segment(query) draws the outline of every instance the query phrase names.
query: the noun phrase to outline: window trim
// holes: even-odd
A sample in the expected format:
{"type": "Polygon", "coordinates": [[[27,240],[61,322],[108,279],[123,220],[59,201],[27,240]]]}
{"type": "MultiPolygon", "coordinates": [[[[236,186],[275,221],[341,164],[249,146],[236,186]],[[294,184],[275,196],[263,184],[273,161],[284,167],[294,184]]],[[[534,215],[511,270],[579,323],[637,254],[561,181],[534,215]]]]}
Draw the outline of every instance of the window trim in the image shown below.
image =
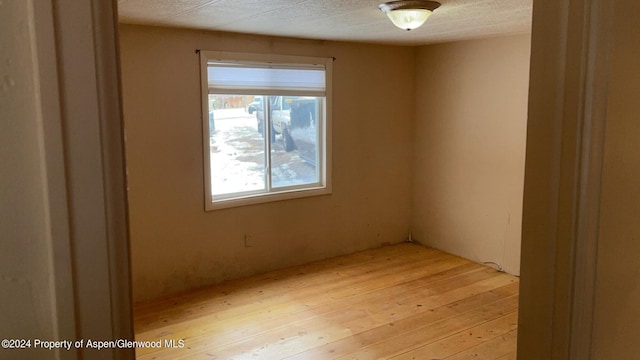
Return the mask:
{"type": "MultiPolygon", "coordinates": [[[[332,71],[333,58],[327,58],[266,54],[226,52],[220,51],[200,51],[201,93],[202,123],[202,137],[205,211],[209,211],[242,206],[314,196],[327,195],[332,193],[332,71]],[[320,186],[287,188],[278,191],[264,192],[247,191],[231,198],[214,200],[212,195],[211,182],[209,120],[209,111],[208,98],[210,91],[208,77],[208,63],[215,61],[234,62],[245,64],[255,63],[263,65],[271,63],[282,65],[301,66],[320,65],[324,68],[325,74],[324,109],[324,119],[321,130],[324,141],[319,143],[320,161],[318,166],[322,166],[320,186]]],[[[266,93],[256,95],[297,95],[296,91],[284,90],[271,90],[266,93]]],[[[247,94],[247,90],[224,89],[225,94],[247,94]]]]}

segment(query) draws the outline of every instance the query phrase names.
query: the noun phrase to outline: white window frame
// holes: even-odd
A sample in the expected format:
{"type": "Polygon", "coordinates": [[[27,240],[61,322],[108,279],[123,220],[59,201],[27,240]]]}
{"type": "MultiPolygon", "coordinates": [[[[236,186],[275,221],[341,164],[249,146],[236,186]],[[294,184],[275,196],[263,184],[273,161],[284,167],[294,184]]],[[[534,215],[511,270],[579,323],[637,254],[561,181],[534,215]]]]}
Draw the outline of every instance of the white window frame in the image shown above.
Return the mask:
{"type": "MultiPolygon", "coordinates": [[[[332,170],[331,162],[332,102],[332,58],[306,57],[268,54],[240,53],[216,51],[206,51],[200,50],[201,84],[203,158],[204,162],[204,194],[206,211],[292,199],[331,194],[332,190],[331,186],[332,170]],[[267,185],[267,190],[258,192],[252,191],[214,197],[212,194],[211,181],[209,115],[209,94],[242,95],[303,95],[324,97],[324,107],[320,110],[324,115],[322,123],[319,127],[320,139],[318,146],[319,160],[316,165],[320,167],[318,183],[286,187],[275,190],[267,185]],[[321,66],[325,72],[325,89],[323,93],[276,89],[270,90],[260,90],[259,94],[252,90],[244,88],[230,89],[217,89],[209,86],[208,71],[208,65],[213,62],[235,62],[242,64],[268,66],[272,64],[294,68],[302,66],[321,66]]],[[[270,155],[269,133],[270,127],[265,125],[265,149],[270,155]]],[[[266,177],[270,176],[271,169],[266,168],[266,177]]]]}

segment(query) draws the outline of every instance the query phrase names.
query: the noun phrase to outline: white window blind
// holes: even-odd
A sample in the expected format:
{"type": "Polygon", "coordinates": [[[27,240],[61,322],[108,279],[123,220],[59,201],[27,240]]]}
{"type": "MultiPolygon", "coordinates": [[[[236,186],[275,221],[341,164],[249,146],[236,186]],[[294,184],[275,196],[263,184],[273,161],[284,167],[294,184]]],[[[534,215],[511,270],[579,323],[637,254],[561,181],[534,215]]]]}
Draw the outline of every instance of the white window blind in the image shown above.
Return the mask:
{"type": "Polygon", "coordinates": [[[292,94],[318,96],[325,96],[326,84],[326,77],[324,65],[302,65],[298,66],[288,65],[243,64],[228,62],[209,62],[207,66],[209,93],[225,93],[232,94],[239,91],[245,94],[266,95],[292,94]]]}

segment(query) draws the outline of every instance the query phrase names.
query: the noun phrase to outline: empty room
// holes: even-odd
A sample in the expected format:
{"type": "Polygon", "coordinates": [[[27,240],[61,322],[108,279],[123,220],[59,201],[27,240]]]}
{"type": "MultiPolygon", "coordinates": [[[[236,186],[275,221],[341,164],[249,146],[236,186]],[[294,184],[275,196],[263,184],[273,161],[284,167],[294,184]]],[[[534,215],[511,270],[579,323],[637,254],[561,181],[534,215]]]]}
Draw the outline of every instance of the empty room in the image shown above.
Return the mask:
{"type": "Polygon", "coordinates": [[[0,113],[1,125],[0,227],[1,359],[351,358],[480,359],[576,359],[634,359],[640,351],[638,236],[640,159],[638,150],[640,2],[625,0],[534,0],[532,6],[515,1],[445,1],[400,13],[401,4],[364,1],[123,1],[5,0],[0,3],[0,113]]]}
{"type": "Polygon", "coordinates": [[[119,28],[135,329],[137,341],[162,341],[162,348],[137,348],[140,359],[207,358],[319,359],[336,358],[515,358],[519,263],[530,47],[531,2],[514,1],[499,5],[488,1],[443,2],[421,27],[409,31],[396,27],[374,1],[187,2],[174,6],[132,0],[119,2],[119,28]]]}

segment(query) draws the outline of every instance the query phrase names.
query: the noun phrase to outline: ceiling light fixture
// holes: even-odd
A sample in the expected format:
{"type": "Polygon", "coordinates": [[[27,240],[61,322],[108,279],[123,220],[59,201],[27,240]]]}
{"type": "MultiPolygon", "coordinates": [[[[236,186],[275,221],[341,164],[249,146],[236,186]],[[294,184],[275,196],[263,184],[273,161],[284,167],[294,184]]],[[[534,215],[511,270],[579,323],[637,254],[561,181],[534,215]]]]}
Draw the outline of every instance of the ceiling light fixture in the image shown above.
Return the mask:
{"type": "Polygon", "coordinates": [[[419,27],[424,23],[434,10],[438,8],[441,4],[434,1],[410,0],[404,1],[393,1],[385,3],[379,5],[379,9],[385,13],[393,23],[393,24],[402,29],[409,31],[419,27]]]}

